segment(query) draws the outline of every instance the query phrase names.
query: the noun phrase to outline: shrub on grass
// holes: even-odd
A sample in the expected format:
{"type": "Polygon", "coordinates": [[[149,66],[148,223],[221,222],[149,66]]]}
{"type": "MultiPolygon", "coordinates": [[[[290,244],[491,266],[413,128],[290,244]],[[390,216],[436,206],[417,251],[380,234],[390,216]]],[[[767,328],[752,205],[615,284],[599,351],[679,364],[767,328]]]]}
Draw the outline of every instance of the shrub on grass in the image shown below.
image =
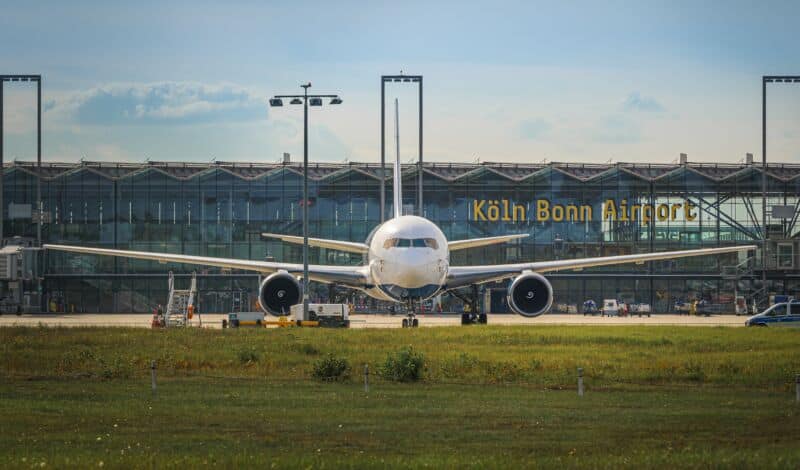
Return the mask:
{"type": "Polygon", "coordinates": [[[693,361],[688,361],[684,366],[687,375],[687,379],[691,381],[700,382],[704,381],[705,377],[705,373],[701,364],[693,361]]]}
{"type": "Polygon", "coordinates": [[[384,379],[400,382],[413,382],[417,381],[421,378],[424,368],[424,357],[422,353],[415,352],[410,345],[393,354],[388,355],[385,362],[379,369],[379,373],[384,379]]]}
{"type": "Polygon", "coordinates": [[[315,379],[326,381],[338,381],[348,379],[350,367],[348,360],[344,358],[337,357],[332,354],[328,354],[328,355],[315,362],[313,366],[312,375],[315,379]]]}
{"type": "Polygon", "coordinates": [[[238,356],[240,363],[245,364],[251,364],[259,361],[259,357],[255,350],[247,348],[239,350],[238,356]]]}
{"type": "Polygon", "coordinates": [[[522,371],[520,367],[513,362],[505,362],[487,363],[486,366],[486,375],[489,383],[506,383],[518,381],[522,376],[522,371]]]}
{"type": "Polygon", "coordinates": [[[475,356],[465,352],[461,352],[459,355],[443,360],[440,366],[440,371],[442,376],[448,378],[462,378],[474,371],[479,362],[478,358],[475,356]]]}
{"type": "Polygon", "coordinates": [[[321,351],[317,347],[312,344],[306,343],[295,343],[292,345],[292,349],[299,353],[307,355],[318,355],[321,351]]]}
{"type": "Polygon", "coordinates": [[[118,356],[109,362],[99,361],[99,374],[102,378],[107,380],[112,379],[125,379],[130,378],[133,374],[133,368],[131,364],[118,356]]]}

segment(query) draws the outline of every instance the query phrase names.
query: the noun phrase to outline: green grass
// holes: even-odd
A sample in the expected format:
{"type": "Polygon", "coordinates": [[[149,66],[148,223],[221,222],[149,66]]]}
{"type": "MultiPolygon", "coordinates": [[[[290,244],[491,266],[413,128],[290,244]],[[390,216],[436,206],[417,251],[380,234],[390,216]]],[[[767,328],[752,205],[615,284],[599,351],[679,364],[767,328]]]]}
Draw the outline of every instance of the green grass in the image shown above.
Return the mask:
{"type": "Polygon", "coordinates": [[[0,467],[62,466],[171,467],[200,465],[322,468],[341,467],[500,467],[541,466],[610,468],[694,467],[797,468],[800,464],[800,407],[794,403],[794,375],[800,368],[800,331],[762,329],[667,327],[493,327],[429,328],[414,330],[183,330],[0,328],[0,467]],[[426,365],[421,383],[401,384],[380,379],[374,375],[389,354],[409,345],[424,355],[426,365]],[[312,380],[313,365],[329,354],[346,359],[353,369],[348,380],[331,383],[312,380]],[[157,359],[159,382],[157,400],[150,395],[149,360],[157,359]],[[575,368],[585,369],[587,392],[581,399],[575,392],[575,368]],[[372,372],[370,393],[364,393],[360,374],[365,362],[372,372]]]}

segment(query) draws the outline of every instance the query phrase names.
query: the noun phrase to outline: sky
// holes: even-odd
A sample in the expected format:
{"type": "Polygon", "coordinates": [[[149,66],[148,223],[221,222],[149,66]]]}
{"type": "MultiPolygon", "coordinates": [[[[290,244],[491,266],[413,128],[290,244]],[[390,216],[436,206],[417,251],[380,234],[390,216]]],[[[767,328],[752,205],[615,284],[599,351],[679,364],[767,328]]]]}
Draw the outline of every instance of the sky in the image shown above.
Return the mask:
{"type": "MultiPolygon", "coordinates": [[[[737,163],[749,152],[761,158],[761,75],[800,74],[800,52],[796,35],[800,1],[683,1],[567,2],[509,1],[226,1],[32,1],[0,4],[0,74],[43,74],[43,161],[279,161],[284,151],[301,160],[303,148],[302,106],[268,107],[271,95],[300,93],[299,84],[310,81],[312,92],[341,95],[344,103],[310,110],[309,151],[312,162],[378,162],[380,158],[380,75],[404,73],[424,75],[424,150],[426,162],[609,162],[670,163],[686,152],[690,161],[737,163]]],[[[775,84],[768,87],[768,159],[775,162],[800,163],[800,84],[775,84]]],[[[4,159],[35,160],[35,88],[29,84],[4,84],[4,159]]],[[[387,87],[386,156],[394,158],[394,98],[398,100],[401,160],[417,159],[417,89],[409,83],[387,87]]]]}

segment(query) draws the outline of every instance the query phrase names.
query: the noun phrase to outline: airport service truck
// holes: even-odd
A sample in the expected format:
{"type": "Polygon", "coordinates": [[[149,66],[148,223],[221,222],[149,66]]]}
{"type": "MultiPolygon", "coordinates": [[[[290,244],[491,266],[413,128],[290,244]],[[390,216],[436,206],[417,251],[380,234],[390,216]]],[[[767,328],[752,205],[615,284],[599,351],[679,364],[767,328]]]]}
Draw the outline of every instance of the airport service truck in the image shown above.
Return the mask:
{"type": "Polygon", "coordinates": [[[323,327],[341,327],[346,328],[350,326],[349,313],[349,306],[345,304],[317,304],[311,303],[308,309],[308,318],[304,317],[303,304],[299,304],[291,306],[290,311],[293,319],[299,324],[302,322],[318,322],[318,326],[323,327]]]}

